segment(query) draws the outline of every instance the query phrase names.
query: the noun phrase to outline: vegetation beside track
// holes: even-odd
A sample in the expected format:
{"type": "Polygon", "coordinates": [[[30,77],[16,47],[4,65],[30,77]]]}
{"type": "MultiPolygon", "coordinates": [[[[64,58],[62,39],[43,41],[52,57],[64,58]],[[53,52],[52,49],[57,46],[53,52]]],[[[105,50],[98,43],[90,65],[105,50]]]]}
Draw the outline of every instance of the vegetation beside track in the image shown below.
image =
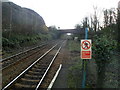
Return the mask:
{"type": "Polygon", "coordinates": [[[18,51],[27,47],[29,47],[37,45],[41,43],[42,42],[49,41],[55,39],[57,39],[57,29],[54,27],[52,27],[48,30],[50,31],[45,32],[47,31],[41,32],[43,33],[39,33],[27,34],[27,35],[23,33],[24,34],[17,34],[13,33],[15,32],[11,33],[10,37],[8,36],[6,36],[6,35],[3,31],[2,44],[3,48],[2,46],[3,52],[3,57],[6,57],[19,52],[15,52],[18,51]]]}
{"type": "MultiPolygon", "coordinates": [[[[68,87],[70,88],[74,88],[74,89],[78,88],[82,88],[82,81],[83,77],[82,72],[82,59],[80,57],[80,42],[78,41],[69,40],[68,43],[68,48],[70,52],[71,56],[70,57],[71,60],[75,61],[75,65],[74,63],[69,69],[68,78],[68,87]]],[[[90,60],[86,63],[88,63],[87,68],[87,73],[86,88],[94,88],[95,83],[96,85],[96,80],[97,76],[95,75],[97,75],[96,68],[95,60],[93,59],[91,60],[90,60]]]]}
{"type": "MultiPolygon", "coordinates": [[[[119,52],[119,47],[118,49],[119,43],[117,41],[118,36],[114,34],[117,33],[116,25],[112,25],[114,26],[109,26],[105,28],[98,32],[101,32],[102,34],[97,35],[97,31],[92,37],[92,39],[91,37],[93,43],[92,48],[92,54],[93,52],[92,58],[93,59],[89,60],[87,68],[87,75],[86,88],[118,88],[119,86],[119,77],[118,79],[119,71],[119,57],[120,59],[119,52]]],[[[80,42],[74,41],[69,41],[68,44],[68,48],[71,53],[71,59],[74,59],[78,61],[75,66],[71,66],[70,71],[69,69],[70,72],[68,76],[68,86],[71,88],[80,88],[81,83],[82,79],[82,68],[81,61],[79,55],[76,56],[75,54],[78,53],[80,53],[80,42]]]]}
{"type": "Polygon", "coordinates": [[[82,62],[80,58],[80,43],[78,41],[68,40],[68,50],[69,50],[71,55],[70,58],[72,60],[76,63],[74,64],[69,68],[68,79],[68,87],[71,88],[80,88],[81,87],[81,83],[82,77],[81,78],[82,74],[82,63],[80,62],[82,62]]]}
{"type": "MultiPolygon", "coordinates": [[[[81,24],[77,24],[76,27],[76,29],[78,29],[82,27],[85,29],[86,27],[89,28],[88,37],[90,39],[92,39],[92,54],[93,52],[92,58],[93,62],[98,66],[96,67],[97,75],[96,75],[92,72],[94,71],[89,68],[95,68],[95,66],[91,65],[89,65],[88,72],[89,70],[88,76],[93,75],[97,76],[97,79],[93,86],[97,88],[116,88],[120,87],[119,77],[118,76],[120,72],[119,69],[119,61],[120,55],[119,57],[120,49],[120,40],[119,36],[120,24],[120,14],[119,10],[118,12],[114,11],[117,9],[106,9],[103,13],[104,15],[103,22],[104,20],[103,25],[105,26],[100,26],[99,28],[99,21],[96,13],[97,11],[97,9],[96,8],[94,15],[95,19],[94,17],[93,20],[91,16],[92,23],[88,22],[90,21],[90,18],[88,17],[86,17],[83,19],[82,26],[81,24]],[[89,34],[92,33],[92,35],[89,34]],[[98,24],[98,28],[97,26],[98,24]]],[[[94,81],[94,78],[87,77],[89,81],[94,81]]],[[[80,41],[81,37],[79,34],[75,36],[78,36],[80,41]]],[[[91,84],[92,82],[87,83],[91,86],[93,84],[91,84]]]]}
{"type": "MultiPolygon", "coordinates": [[[[105,78],[109,76],[109,75],[106,71],[107,68],[108,70],[110,67],[108,68],[109,64],[115,61],[116,61],[116,58],[118,61],[117,57],[115,57],[113,58],[115,52],[116,54],[117,42],[117,41],[110,36],[102,34],[102,35],[95,37],[94,38],[96,39],[93,39],[93,58],[95,59],[97,66],[97,77],[98,75],[97,80],[97,84],[96,84],[97,86],[95,87],[100,88],[104,88],[104,86],[105,78]]],[[[117,65],[117,63],[114,63],[113,66],[112,70],[114,69],[114,65],[118,66],[117,65]]],[[[106,88],[110,88],[108,87],[107,86],[109,86],[110,85],[106,85],[106,86],[106,88]]],[[[117,77],[117,74],[114,76],[117,77]]],[[[114,75],[116,73],[115,71],[114,75]]],[[[113,87],[116,88],[116,87],[117,86],[113,87]]]]}

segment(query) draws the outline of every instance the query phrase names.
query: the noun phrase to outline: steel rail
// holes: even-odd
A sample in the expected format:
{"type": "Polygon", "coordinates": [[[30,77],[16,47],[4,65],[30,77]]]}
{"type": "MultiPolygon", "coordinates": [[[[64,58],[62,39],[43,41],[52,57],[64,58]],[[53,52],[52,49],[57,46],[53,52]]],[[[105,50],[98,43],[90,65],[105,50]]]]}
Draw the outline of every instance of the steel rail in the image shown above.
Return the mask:
{"type": "Polygon", "coordinates": [[[62,64],[60,64],[58,69],[51,82],[47,88],[47,90],[51,90],[51,89],[53,86],[55,82],[55,81],[57,78],[59,74],[62,67],[62,64]]]}
{"type": "Polygon", "coordinates": [[[40,60],[45,56],[59,44],[57,44],[55,45],[50,49],[46,52],[39,58],[33,63],[28,67],[21,73],[15,78],[4,87],[1,89],[4,90],[6,89],[13,83],[21,76],[27,71],[40,60]]]}
{"type": "Polygon", "coordinates": [[[14,57],[27,52],[35,49],[42,46],[46,45],[48,43],[42,43],[41,45],[28,49],[22,52],[20,52],[14,55],[8,57],[0,60],[1,62],[6,61],[6,60],[14,57]]]}
{"type": "MultiPolygon", "coordinates": [[[[10,66],[23,59],[23,58],[19,60],[17,60],[17,61],[10,64],[4,67],[4,69],[2,66],[2,69],[0,69],[1,70],[3,70],[8,67],[10,66]]],[[[45,45],[40,45],[42,46],[38,46],[41,47],[45,45]]],[[[36,46],[36,48],[37,48],[37,47],[36,46]]],[[[35,51],[35,53],[36,53],[36,52],[35,51]]],[[[22,54],[23,54],[23,53],[22,52],[22,54]]],[[[19,53],[19,55],[20,55],[20,54],[19,53]]],[[[11,56],[11,58],[12,58],[12,57],[11,56]]]]}
{"type": "MultiPolygon", "coordinates": [[[[48,42],[46,43],[45,42],[42,45],[37,46],[31,49],[29,49],[23,52],[21,52],[15,55],[11,56],[5,59],[3,62],[5,62],[6,61],[7,62],[7,60],[9,60],[10,58],[13,58],[17,56],[21,55],[27,52],[32,51],[33,50],[41,47],[44,46],[48,44],[48,42]]],[[[21,59],[16,61],[16,62],[14,62],[4,67],[1,67],[0,70],[3,70],[9,67],[10,66],[21,60],[21,59]]],[[[35,52],[36,53],[36,52],[35,52]]],[[[23,58],[22,59],[23,59],[23,58]]],[[[2,61],[2,60],[1,60],[2,61]]]]}
{"type": "Polygon", "coordinates": [[[54,61],[59,53],[61,49],[64,42],[63,42],[61,46],[60,46],[52,60],[44,74],[38,84],[35,90],[38,90],[40,86],[46,75],[54,61]]]}

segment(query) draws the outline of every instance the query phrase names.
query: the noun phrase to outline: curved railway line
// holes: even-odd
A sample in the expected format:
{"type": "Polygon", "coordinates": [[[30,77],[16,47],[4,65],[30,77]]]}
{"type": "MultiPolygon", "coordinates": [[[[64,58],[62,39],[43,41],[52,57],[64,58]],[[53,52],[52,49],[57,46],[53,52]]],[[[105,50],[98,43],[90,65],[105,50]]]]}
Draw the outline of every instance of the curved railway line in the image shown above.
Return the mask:
{"type": "Polygon", "coordinates": [[[2,64],[2,70],[9,67],[17,62],[30,56],[37,53],[38,52],[42,49],[46,47],[46,46],[50,44],[47,43],[42,43],[41,45],[34,47],[25,51],[19,53],[11,56],[3,59],[1,60],[0,60],[2,64]]]}
{"type": "MultiPolygon", "coordinates": [[[[12,90],[17,89],[35,89],[35,90],[39,89],[42,82],[50,68],[53,62],[56,58],[60,51],[63,43],[63,41],[60,41],[60,42],[56,44],[53,46],[43,54],[37,59],[28,66],[27,67],[26,69],[23,69],[21,73],[17,75],[16,76],[15,78],[10,81],[8,82],[10,83],[5,84],[2,90],[8,89],[12,90]]],[[[14,66],[13,63],[12,65],[14,66]]],[[[25,61],[24,63],[26,63],[25,61]]]]}

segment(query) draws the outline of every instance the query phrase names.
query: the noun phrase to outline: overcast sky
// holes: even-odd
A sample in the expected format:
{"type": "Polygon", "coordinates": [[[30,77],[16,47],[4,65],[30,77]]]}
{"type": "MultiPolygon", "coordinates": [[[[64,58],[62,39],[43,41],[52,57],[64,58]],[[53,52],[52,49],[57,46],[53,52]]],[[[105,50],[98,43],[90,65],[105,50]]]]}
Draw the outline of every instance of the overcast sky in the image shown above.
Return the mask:
{"type": "Polygon", "coordinates": [[[99,12],[99,18],[102,18],[102,13],[100,12],[104,9],[103,8],[109,9],[110,8],[117,8],[118,4],[118,3],[120,0],[9,0],[23,7],[29,8],[35,11],[42,16],[45,21],[46,25],[48,26],[55,25],[56,27],[60,27],[62,29],[74,28],[76,24],[81,23],[81,22],[84,17],[92,15],[94,11],[93,6],[97,6],[97,7],[99,11],[98,14],[99,12]]]}

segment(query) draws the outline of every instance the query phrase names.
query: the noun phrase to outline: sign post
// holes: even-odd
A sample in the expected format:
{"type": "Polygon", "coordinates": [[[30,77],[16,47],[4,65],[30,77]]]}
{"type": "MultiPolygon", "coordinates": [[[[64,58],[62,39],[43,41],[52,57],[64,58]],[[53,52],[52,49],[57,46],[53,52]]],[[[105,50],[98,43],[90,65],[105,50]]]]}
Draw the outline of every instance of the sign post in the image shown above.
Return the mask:
{"type": "Polygon", "coordinates": [[[91,45],[91,40],[86,38],[88,38],[88,28],[85,28],[85,39],[83,40],[81,40],[81,59],[83,59],[82,64],[82,69],[83,77],[82,84],[82,88],[85,88],[86,82],[86,76],[87,64],[87,60],[90,59],[91,59],[91,53],[92,55],[91,49],[92,43],[91,45]]]}

